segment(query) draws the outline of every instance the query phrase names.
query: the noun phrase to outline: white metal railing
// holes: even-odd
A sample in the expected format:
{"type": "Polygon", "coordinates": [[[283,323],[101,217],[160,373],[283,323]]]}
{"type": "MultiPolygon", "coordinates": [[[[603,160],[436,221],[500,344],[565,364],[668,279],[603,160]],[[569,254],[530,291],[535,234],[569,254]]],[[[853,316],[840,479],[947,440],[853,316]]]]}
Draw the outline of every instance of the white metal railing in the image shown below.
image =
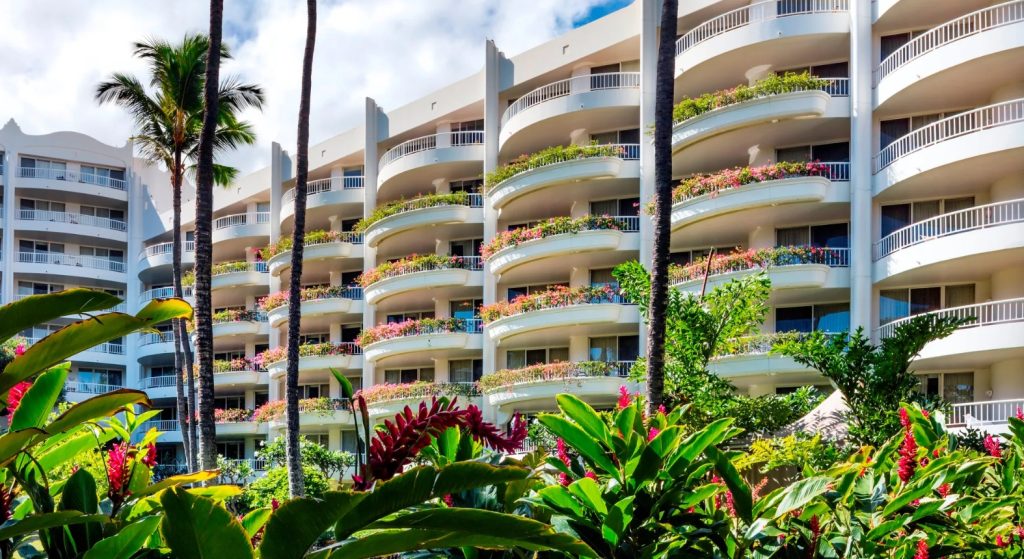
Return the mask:
{"type": "Polygon", "coordinates": [[[828,177],[831,181],[850,181],[850,171],[851,167],[849,162],[820,162],[819,165],[826,166],[828,177]]]}
{"type": "Polygon", "coordinates": [[[252,261],[250,262],[236,262],[226,263],[222,266],[215,265],[211,272],[211,277],[213,277],[235,273],[244,272],[249,272],[268,273],[269,268],[267,262],[263,261],[252,261]]]}
{"type": "Polygon", "coordinates": [[[514,101],[504,112],[501,119],[502,126],[518,114],[532,107],[550,100],[584,92],[599,90],[622,89],[640,89],[640,72],[612,72],[575,76],[548,84],[533,90],[514,101]]]}
{"type": "Polygon", "coordinates": [[[827,83],[821,87],[821,90],[834,97],[848,97],[850,94],[850,78],[819,78],[827,81],[827,83]]]}
{"type": "MultiPolygon", "coordinates": [[[[364,176],[344,176],[313,180],[307,182],[307,197],[326,192],[353,189],[359,189],[364,188],[364,176]]],[[[294,188],[285,192],[282,196],[282,204],[286,204],[290,203],[294,200],[295,192],[294,188]]]]}
{"type": "Polygon", "coordinates": [[[126,231],[126,221],[73,213],[49,211],[20,209],[18,219],[29,221],[44,221],[83,225],[111,229],[117,231],[126,231]]]}
{"type": "MultiPolygon", "coordinates": [[[[539,158],[532,159],[519,171],[515,174],[503,180],[502,182],[507,181],[514,177],[531,170],[568,161],[576,161],[600,157],[609,157],[609,155],[599,154],[591,156],[587,155],[580,156],[567,153],[558,153],[539,158]]],[[[614,149],[616,153],[615,157],[625,160],[638,160],[639,156],[640,148],[639,144],[602,144],[594,147],[614,149]]],[[[488,185],[492,188],[496,185],[488,185]]]]}
{"type": "Polygon", "coordinates": [[[1024,21],[1024,0],[1012,0],[973,12],[938,26],[918,35],[885,58],[876,69],[876,76],[879,81],[892,72],[911,61],[927,53],[964,38],[1001,26],[1024,21]]]}
{"type": "MultiPolygon", "coordinates": [[[[139,298],[140,302],[147,302],[154,299],[163,299],[175,297],[173,287],[162,287],[148,290],[142,293],[139,298]]],[[[183,297],[188,298],[193,297],[193,286],[182,286],[182,293],[183,297]]]]}
{"type": "Polygon", "coordinates": [[[175,375],[165,375],[145,377],[142,380],[143,387],[147,389],[171,387],[176,385],[175,375]]]}
{"type": "Polygon", "coordinates": [[[415,265],[407,265],[397,266],[383,272],[375,282],[394,277],[423,272],[442,270],[461,269],[475,271],[483,269],[483,261],[481,256],[447,256],[445,261],[437,261],[431,260],[418,263],[415,265]]]}
{"type": "Polygon", "coordinates": [[[65,169],[25,167],[19,167],[19,177],[28,178],[46,179],[64,181],[76,181],[82,183],[106,187],[122,191],[126,190],[126,181],[92,173],[78,173],[65,169]]]}
{"type": "Polygon", "coordinates": [[[124,355],[124,345],[121,343],[106,342],[93,347],[85,351],[89,351],[103,353],[114,355],[124,355]]]}
{"type": "Polygon", "coordinates": [[[695,27],[677,40],[675,52],[677,56],[696,45],[722,34],[748,25],[790,16],[823,13],[847,12],[849,8],[849,0],[770,0],[751,4],[722,14],[695,27]]]}
{"type": "Polygon", "coordinates": [[[123,272],[127,270],[124,262],[100,257],[73,255],[49,252],[18,252],[18,262],[26,263],[60,265],[123,272]]]}
{"type": "Polygon", "coordinates": [[[877,260],[904,248],[945,236],[1003,225],[1024,222],[1024,198],[989,204],[947,213],[906,226],[887,235],[874,244],[874,259],[877,260]]]}
{"type": "Polygon", "coordinates": [[[901,137],[882,149],[873,159],[874,172],[878,172],[890,165],[899,158],[941,142],[990,128],[1024,121],[1024,99],[1015,99],[956,114],[917,129],[901,137]]]}
{"type": "Polygon", "coordinates": [[[622,225],[621,231],[626,232],[639,232],[640,228],[640,220],[639,216],[613,216],[613,219],[621,223],[622,225]]]}
{"type": "Polygon", "coordinates": [[[164,432],[175,432],[179,431],[179,421],[175,419],[173,420],[149,420],[142,423],[141,428],[143,433],[154,427],[157,431],[164,432]]]}
{"type": "Polygon", "coordinates": [[[883,325],[878,329],[879,339],[893,336],[896,328],[917,316],[927,315],[942,318],[973,319],[972,321],[960,327],[962,329],[1003,323],[1024,321],[1024,298],[1015,298],[950,308],[933,311],[899,319],[883,325]]]}
{"type": "Polygon", "coordinates": [[[237,466],[243,464],[247,465],[255,472],[264,472],[267,468],[267,461],[262,458],[243,458],[241,459],[225,459],[226,462],[237,466]]]}
{"type": "Polygon", "coordinates": [[[174,341],[173,333],[169,332],[165,333],[148,333],[139,335],[138,345],[143,346],[160,343],[170,343],[174,341]]]}
{"type": "Polygon", "coordinates": [[[117,385],[94,383],[75,381],[68,381],[64,384],[68,392],[88,394],[103,394],[124,388],[123,386],[117,385]]]}
{"type": "Polygon", "coordinates": [[[976,427],[1003,424],[1007,423],[1009,417],[1017,417],[1024,413],[1024,399],[1005,399],[980,402],[974,402],[953,404],[950,415],[946,417],[946,425],[951,426],[957,426],[976,427]]]}
{"type": "MultiPolygon", "coordinates": [[[[150,257],[166,254],[171,254],[173,251],[173,242],[164,242],[145,247],[140,253],[139,258],[141,260],[150,257]]],[[[182,241],[182,251],[183,253],[195,251],[195,241],[182,241]]]]}
{"type": "Polygon", "coordinates": [[[388,150],[380,159],[378,168],[382,169],[389,164],[405,156],[442,147],[453,147],[484,144],[484,131],[455,131],[434,134],[412,139],[401,143],[388,150]]]}
{"type": "Polygon", "coordinates": [[[246,213],[224,216],[214,220],[213,228],[216,230],[253,224],[262,224],[270,222],[270,212],[254,212],[252,213],[246,213]]]}

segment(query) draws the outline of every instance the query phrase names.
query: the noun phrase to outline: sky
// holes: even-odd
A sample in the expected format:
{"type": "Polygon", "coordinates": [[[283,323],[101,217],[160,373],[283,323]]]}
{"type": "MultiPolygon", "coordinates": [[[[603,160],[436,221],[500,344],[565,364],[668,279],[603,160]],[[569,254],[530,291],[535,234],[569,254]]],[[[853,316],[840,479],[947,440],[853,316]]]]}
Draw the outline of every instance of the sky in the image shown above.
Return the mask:
{"type": "MultiPolygon", "coordinates": [[[[387,111],[480,70],[485,38],[492,38],[509,57],[628,4],[632,0],[319,0],[318,31],[313,74],[310,142],[314,144],[360,123],[366,96],[372,97],[387,111]]],[[[174,41],[188,32],[208,31],[208,1],[196,0],[8,0],[0,24],[0,125],[13,117],[24,132],[35,135],[68,129],[88,134],[108,144],[123,145],[132,132],[131,122],[118,106],[98,106],[94,100],[95,86],[114,72],[134,73],[145,83],[144,65],[132,57],[132,43],[154,36],[174,41]]],[[[255,127],[259,144],[241,150],[222,160],[246,173],[266,166],[272,140],[294,152],[300,76],[306,25],[306,2],[299,0],[226,0],[224,38],[234,57],[223,65],[221,72],[264,86],[267,100],[263,111],[243,114],[255,127]]]]}

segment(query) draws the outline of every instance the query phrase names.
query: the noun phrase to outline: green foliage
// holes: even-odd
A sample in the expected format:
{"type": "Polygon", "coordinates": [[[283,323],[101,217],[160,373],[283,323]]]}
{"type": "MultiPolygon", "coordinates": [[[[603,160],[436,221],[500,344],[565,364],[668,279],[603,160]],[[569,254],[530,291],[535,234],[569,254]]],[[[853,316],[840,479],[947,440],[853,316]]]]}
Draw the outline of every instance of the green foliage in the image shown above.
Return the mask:
{"type": "MultiPolygon", "coordinates": [[[[282,466],[268,468],[263,477],[255,480],[245,488],[242,498],[245,505],[248,509],[270,507],[273,501],[284,502],[290,498],[287,467],[282,466]]],[[[331,488],[328,480],[320,470],[304,463],[302,469],[306,495],[311,498],[319,498],[331,488]]]]}
{"type": "Polygon", "coordinates": [[[673,122],[678,123],[716,109],[762,97],[795,91],[814,90],[820,89],[829,84],[828,80],[815,77],[808,72],[799,73],[787,72],[782,75],[772,74],[750,85],[742,84],[732,88],[704,94],[695,98],[685,98],[676,105],[673,110],[673,122]]]}
{"type": "Polygon", "coordinates": [[[763,436],[772,434],[789,425],[810,412],[822,402],[825,396],[812,387],[804,386],[793,392],[782,395],[765,395],[754,397],[735,397],[728,401],[725,416],[735,418],[735,425],[750,434],[763,436]]]}
{"type": "Polygon", "coordinates": [[[599,145],[594,143],[589,145],[552,146],[531,154],[520,156],[488,173],[485,178],[485,188],[490,189],[502,182],[512,177],[528,170],[546,165],[567,161],[595,157],[616,157],[621,155],[622,147],[613,145],[599,145]]]}
{"type": "Polygon", "coordinates": [[[355,224],[352,231],[363,232],[379,221],[391,216],[410,211],[438,206],[457,205],[470,205],[470,193],[463,191],[447,193],[422,194],[410,199],[401,199],[378,206],[372,213],[355,224]]]}
{"type": "Polygon", "coordinates": [[[761,473],[768,473],[780,468],[790,467],[806,475],[826,470],[849,453],[843,448],[833,443],[821,439],[820,435],[813,435],[801,432],[784,437],[759,439],[752,442],[747,453],[736,464],[742,471],[758,465],[761,473]]]}
{"type": "MultiPolygon", "coordinates": [[[[355,457],[350,452],[331,450],[300,435],[300,460],[304,467],[309,466],[318,470],[324,479],[328,480],[336,478],[339,482],[344,472],[355,464],[355,457]]],[[[268,443],[262,441],[257,453],[257,457],[264,459],[269,466],[286,466],[285,446],[286,442],[284,437],[279,437],[268,443]]]]}

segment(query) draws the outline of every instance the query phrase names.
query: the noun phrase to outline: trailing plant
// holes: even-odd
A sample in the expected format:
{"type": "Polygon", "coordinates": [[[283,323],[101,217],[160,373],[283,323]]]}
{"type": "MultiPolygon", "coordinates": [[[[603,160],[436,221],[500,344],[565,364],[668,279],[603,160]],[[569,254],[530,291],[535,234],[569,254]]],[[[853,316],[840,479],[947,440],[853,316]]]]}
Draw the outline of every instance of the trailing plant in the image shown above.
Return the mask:
{"type": "Polygon", "coordinates": [[[758,249],[738,250],[728,254],[717,254],[712,257],[709,267],[706,257],[702,257],[685,266],[672,265],[669,272],[672,283],[677,283],[701,279],[707,269],[711,275],[716,275],[746,270],[765,269],[775,266],[783,266],[805,264],[843,265],[847,262],[845,249],[839,249],[824,247],[798,246],[786,246],[758,249]]]}
{"type": "Polygon", "coordinates": [[[553,287],[542,293],[527,294],[521,295],[510,301],[500,301],[480,308],[480,317],[486,324],[504,317],[551,308],[557,308],[581,304],[622,303],[623,300],[615,286],[606,284],[571,288],[564,286],[553,287]]]}
{"type": "Polygon", "coordinates": [[[815,160],[814,162],[780,162],[757,166],[736,167],[711,173],[693,175],[684,179],[673,189],[672,198],[673,203],[678,203],[702,196],[714,195],[723,191],[737,189],[747,185],[796,177],[815,176],[830,177],[830,167],[815,160]]]}
{"type": "Polygon", "coordinates": [[[362,397],[366,403],[371,404],[398,400],[415,399],[426,400],[435,397],[470,397],[480,395],[475,385],[470,383],[439,383],[418,381],[410,383],[390,383],[376,384],[368,388],[358,391],[356,394],[362,397]]]}
{"type": "Polygon", "coordinates": [[[515,385],[559,380],[564,381],[581,378],[608,376],[617,374],[618,370],[617,364],[599,361],[584,361],[582,362],[561,362],[535,365],[514,369],[503,369],[483,376],[477,383],[481,391],[486,393],[501,390],[515,385]]]}
{"type": "Polygon", "coordinates": [[[223,373],[243,371],[259,371],[266,370],[256,364],[253,359],[242,357],[228,360],[215,360],[213,363],[214,373],[223,373]]]}
{"type": "Polygon", "coordinates": [[[401,199],[378,206],[370,215],[362,219],[353,226],[353,232],[363,232],[376,223],[388,217],[410,211],[440,206],[459,205],[470,205],[470,193],[463,191],[458,192],[421,194],[409,199],[401,199]]]}
{"type": "Polygon", "coordinates": [[[485,188],[489,190],[504,181],[526,171],[543,166],[566,161],[597,157],[619,157],[624,155],[622,146],[613,145],[601,145],[593,143],[586,145],[552,146],[531,154],[520,155],[506,164],[500,166],[485,175],[485,188]]]}
{"type": "Polygon", "coordinates": [[[385,262],[364,272],[356,279],[356,283],[362,286],[367,287],[386,278],[424,271],[447,269],[473,269],[477,264],[476,259],[459,256],[451,256],[431,254],[419,255],[414,255],[394,261],[385,262]]]}
{"type": "MultiPolygon", "coordinates": [[[[352,355],[356,349],[352,343],[348,342],[324,342],[320,343],[304,344],[299,347],[299,353],[300,357],[309,357],[342,356],[352,355]]],[[[286,359],[287,347],[279,347],[266,350],[257,355],[253,360],[254,365],[258,367],[262,370],[271,364],[279,362],[286,359]]]]}
{"type": "Polygon", "coordinates": [[[384,340],[400,337],[440,333],[467,332],[471,327],[470,321],[466,319],[453,317],[451,318],[427,318],[416,320],[410,319],[402,322],[381,324],[362,331],[359,335],[357,342],[362,347],[384,340]]]}
{"type": "Polygon", "coordinates": [[[226,309],[215,312],[212,316],[212,322],[215,324],[233,322],[242,322],[251,321],[255,322],[265,320],[265,316],[258,311],[254,310],[240,309],[226,309]]]}
{"type": "Polygon", "coordinates": [[[717,109],[755,99],[785,93],[798,91],[819,90],[829,85],[829,80],[816,77],[807,72],[799,73],[787,72],[782,75],[772,74],[755,82],[750,85],[742,84],[732,88],[703,94],[695,98],[685,98],[676,105],[673,110],[673,122],[678,123],[711,111],[717,109]]]}
{"type": "MultiPolygon", "coordinates": [[[[361,235],[353,232],[349,232],[328,230],[315,230],[306,232],[303,237],[304,241],[302,245],[309,246],[334,242],[346,242],[357,243],[361,242],[361,235]]],[[[273,257],[284,252],[291,250],[293,241],[292,236],[282,236],[277,242],[266,247],[257,250],[257,253],[262,260],[268,260],[273,257]]]]}
{"type": "MultiPolygon", "coordinates": [[[[337,298],[353,298],[357,295],[353,291],[353,287],[345,286],[318,285],[303,288],[300,292],[300,299],[302,302],[314,300],[337,298]]],[[[270,311],[284,306],[288,304],[288,291],[281,291],[266,296],[260,299],[257,304],[264,311],[270,311]]]]}
{"type": "Polygon", "coordinates": [[[589,215],[578,218],[564,217],[553,218],[531,227],[527,227],[512,229],[496,234],[491,241],[481,247],[480,253],[486,261],[501,250],[519,245],[526,242],[562,234],[572,234],[584,231],[601,230],[623,230],[629,228],[622,221],[610,216],[600,216],[589,215]]]}
{"type": "Polygon", "coordinates": [[[215,276],[232,273],[249,271],[252,266],[252,263],[245,261],[235,261],[233,262],[226,262],[214,263],[211,267],[211,276],[215,276]]]}
{"type": "MultiPolygon", "coordinates": [[[[299,399],[299,413],[310,414],[321,417],[330,417],[337,411],[349,409],[349,400],[345,399],[323,397],[299,399]]],[[[252,412],[252,420],[261,423],[269,423],[283,418],[285,413],[285,404],[283,400],[273,400],[265,403],[252,412]]]]}
{"type": "Polygon", "coordinates": [[[235,408],[223,409],[218,408],[214,410],[215,420],[218,423],[248,422],[253,420],[254,410],[242,409],[235,408]]]}

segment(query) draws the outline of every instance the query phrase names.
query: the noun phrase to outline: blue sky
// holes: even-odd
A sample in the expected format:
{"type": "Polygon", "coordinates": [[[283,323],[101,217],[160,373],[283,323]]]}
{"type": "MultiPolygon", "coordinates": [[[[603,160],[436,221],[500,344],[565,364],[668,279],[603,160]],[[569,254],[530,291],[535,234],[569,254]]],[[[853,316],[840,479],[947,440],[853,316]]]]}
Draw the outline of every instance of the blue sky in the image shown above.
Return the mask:
{"type": "Polygon", "coordinates": [[[624,7],[632,3],[635,0],[605,0],[605,1],[590,8],[588,12],[583,16],[574,21],[574,27],[579,27],[624,7]]]}

